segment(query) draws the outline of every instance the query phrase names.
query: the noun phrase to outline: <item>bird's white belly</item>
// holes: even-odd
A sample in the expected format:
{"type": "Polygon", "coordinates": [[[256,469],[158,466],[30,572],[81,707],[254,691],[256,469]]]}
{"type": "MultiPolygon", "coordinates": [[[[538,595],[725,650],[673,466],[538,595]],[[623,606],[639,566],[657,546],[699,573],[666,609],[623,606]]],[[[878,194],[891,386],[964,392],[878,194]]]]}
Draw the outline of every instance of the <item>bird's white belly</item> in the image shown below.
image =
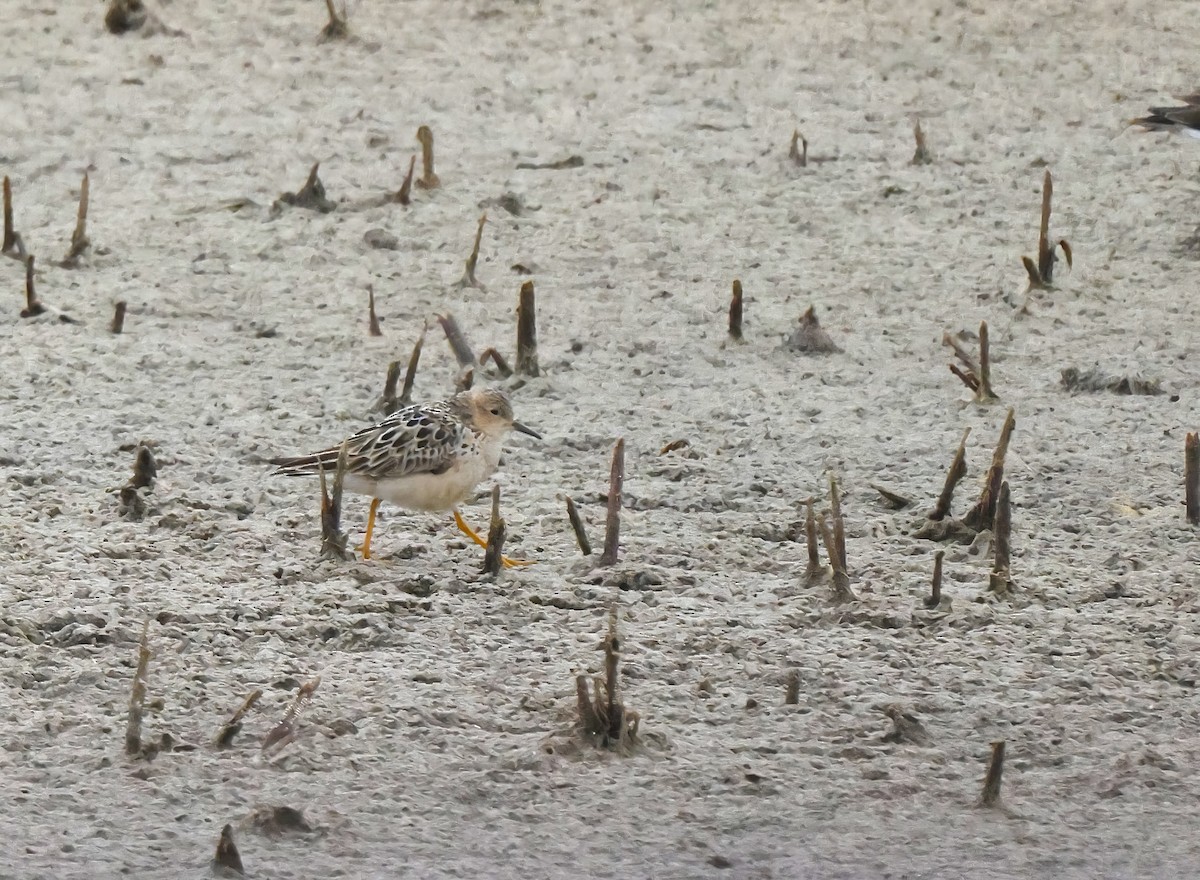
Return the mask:
{"type": "Polygon", "coordinates": [[[451,510],[471,495],[476,485],[495,472],[498,462],[498,449],[495,457],[485,454],[465,455],[456,460],[453,466],[441,474],[422,473],[395,478],[386,478],[378,481],[347,473],[343,487],[349,491],[378,498],[407,509],[437,512],[451,510]]]}

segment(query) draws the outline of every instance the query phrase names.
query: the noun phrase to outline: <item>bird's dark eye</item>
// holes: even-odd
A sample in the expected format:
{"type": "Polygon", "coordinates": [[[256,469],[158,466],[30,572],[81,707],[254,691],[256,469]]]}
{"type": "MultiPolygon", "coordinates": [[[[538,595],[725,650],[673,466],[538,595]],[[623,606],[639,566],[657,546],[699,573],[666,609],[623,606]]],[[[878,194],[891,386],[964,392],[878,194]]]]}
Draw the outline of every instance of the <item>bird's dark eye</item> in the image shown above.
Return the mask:
{"type": "Polygon", "coordinates": [[[497,408],[492,408],[490,411],[491,414],[495,416],[499,416],[501,411],[497,408]]]}

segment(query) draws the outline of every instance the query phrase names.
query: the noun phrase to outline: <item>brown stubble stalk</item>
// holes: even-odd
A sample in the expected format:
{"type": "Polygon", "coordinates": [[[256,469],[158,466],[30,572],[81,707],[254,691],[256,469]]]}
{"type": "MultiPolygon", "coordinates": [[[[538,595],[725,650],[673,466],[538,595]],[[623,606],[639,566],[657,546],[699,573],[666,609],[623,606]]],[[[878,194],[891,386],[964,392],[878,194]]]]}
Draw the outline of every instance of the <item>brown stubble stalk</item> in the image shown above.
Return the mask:
{"type": "Polygon", "coordinates": [[[142,746],[141,731],[147,686],[148,666],[152,656],[148,641],[149,618],[144,623],[138,650],[136,669],[131,689],[128,711],[128,717],[125,735],[125,751],[130,757],[140,755],[142,746]]]}
{"type": "Polygon", "coordinates": [[[592,547],[581,516],[573,499],[567,495],[566,502],[567,514],[579,548],[583,556],[590,556],[592,552],[592,547]]]}
{"type": "Polygon", "coordinates": [[[46,308],[37,297],[35,288],[34,275],[34,255],[27,255],[24,260],[25,268],[25,282],[26,306],[20,313],[20,317],[24,318],[35,317],[44,313],[46,308]]]}
{"type": "Polygon", "coordinates": [[[332,486],[332,493],[328,492],[324,467],[319,470],[321,497],[320,519],[322,530],[320,558],[346,560],[353,558],[352,553],[347,549],[348,537],[340,528],[344,480],[348,467],[348,458],[349,452],[348,441],[344,441],[340,450],[332,486]]]}
{"type": "Polygon", "coordinates": [[[506,524],[500,512],[500,486],[496,484],[492,486],[491,499],[491,516],[484,557],[483,572],[494,577],[498,577],[504,565],[503,548],[507,533],[506,524]]]}
{"type": "Polygon", "coordinates": [[[225,748],[230,746],[234,738],[242,729],[242,722],[245,716],[263,695],[263,690],[255,689],[245,698],[240,706],[235,712],[222,726],[214,739],[214,743],[217,748],[225,748]]]}
{"type": "Polygon", "coordinates": [[[373,284],[367,284],[368,296],[369,326],[369,335],[373,337],[380,337],[383,335],[377,314],[373,286],[373,284]]]}
{"type": "Polygon", "coordinates": [[[807,154],[808,142],[796,128],[791,138],[789,149],[789,158],[799,167],[807,167],[807,154]]]}
{"type": "Polygon", "coordinates": [[[507,378],[513,375],[513,370],[506,359],[500,351],[493,347],[489,347],[481,353],[479,362],[481,366],[485,366],[490,361],[494,364],[502,378],[507,378]]]}
{"type": "Polygon", "coordinates": [[[622,438],[617,440],[613,450],[610,474],[604,547],[599,562],[599,566],[606,567],[615,565],[618,559],[619,551],[620,514],[622,502],[622,494],[625,471],[625,440],[622,438]]]}
{"type": "Polygon", "coordinates": [[[301,685],[280,722],[268,732],[263,741],[261,751],[265,753],[270,749],[277,746],[281,749],[295,737],[299,717],[311,700],[321,681],[320,675],[301,685]]]}
{"type": "Polygon", "coordinates": [[[76,266],[80,257],[86,252],[90,245],[86,232],[90,185],[89,176],[85,171],[82,180],[80,198],[77,214],[77,221],[72,236],[70,247],[62,262],[63,267],[70,268],[76,266]]]}
{"type": "Polygon", "coordinates": [[[965,460],[965,448],[972,429],[968,426],[964,431],[963,435],[947,475],[941,492],[933,510],[928,516],[929,520],[939,521],[943,520],[950,514],[953,494],[958,483],[967,473],[967,468],[965,460]]]}
{"type": "Polygon", "coordinates": [[[943,567],[945,550],[938,550],[935,555],[934,569],[932,578],[931,591],[931,595],[924,601],[927,608],[935,609],[941,604],[942,596],[943,567]]]}
{"type": "Polygon", "coordinates": [[[234,874],[242,877],[245,873],[243,863],[233,837],[233,829],[231,824],[225,824],[221,831],[213,861],[214,873],[218,876],[234,874]]]}
{"type": "Polygon", "coordinates": [[[996,741],[991,744],[991,754],[983,785],[983,789],[979,802],[979,806],[991,808],[999,805],[1003,769],[1005,754],[1005,741],[996,741]]]}
{"type": "Polygon", "coordinates": [[[124,323],[127,310],[127,303],[124,301],[117,301],[114,307],[114,315],[109,328],[113,334],[122,334],[124,323]]]}
{"type": "Polygon", "coordinates": [[[994,519],[993,566],[989,579],[989,588],[992,593],[1005,596],[1011,586],[1010,568],[1011,558],[1011,505],[1009,485],[1007,481],[1002,481],[999,491],[994,519]]]}
{"type": "Polygon", "coordinates": [[[830,525],[823,514],[818,521],[818,526],[833,573],[832,579],[833,597],[834,604],[842,604],[856,600],[856,596],[851,589],[844,558],[839,555],[838,544],[834,529],[830,525]]]}
{"type": "Polygon", "coordinates": [[[536,301],[534,283],[528,280],[521,285],[517,313],[517,348],[515,368],[518,374],[533,377],[539,376],[536,322],[536,301]]]}
{"type": "Polygon", "coordinates": [[[729,323],[728,330],[730,338],[736,341],[743,341],[743,292],[741,280],[735,279],[732,283],[732,293],[728,319],[729,323]]]}
{"type": "Polygon", "coordinates": [[[17,240],[14,225],[11,182],[7,174],[3,179],[3,239],[0,252],[7,254],[14,251],[17,240]]]}
{"type": "Polygon", "coordinates": [[[933,163],[933,158],[932,154],[928,148],[925,135],[922,128],[919,117],[914,121],[913,132],[915,144],[914,154],[910,164],[915,165],[924,165],[933,163]]]}
{"type": "Polygon", "coordinates": [[[820,551],[817,522],[814,509],[814,499],[810,497],[806,502],[806,510],[805,529],[808,560],[805,578],[806,582],[810,584],[818,580],[824,576],[825,570],[820,561],[820,551]]]}
{"type": "Polygon", "coordinates": [[[411,193],[416,160],[416,156],[414,154],[410,159],[410,166],[400,188],[394,196],[394,200],[400,204],[406,206],[411,203],[411,193]]]}
{"type": "Polygon", "coordinates": [[[434,171],[434,144],[432,130],[426,125],[421,125],[418,130],[416,137],[422,148],[423,174],[417,181],[417,186],[424,189],[434,189],[440,186],[440,180],[434,171]]]}
{"type": "Polygon", "coordinates": [[[984,487],[976,504],[963,519],[963,523],[970,528],[980,531],[993,528],[996,508],[1002,482],[1007,451],[1015,425],[1015,410],[1010,407],[1003,425],[1000,438],[993,455],[993,460],[988,472],[984,487]]]}
{"type": "Polygon", "coordinates": [[[976,402],[983,402],[998,399],[991,385],[989,336],[986,320],[980,324],[980,358],[978,364],[958,341],[948,332],[943,333],[943,343],[952,348],[957,359],[962,363],[963,368],[951,363],[949,369],[974,393],[976,402]]]}
{"type": "Polygon", "coordinates": [[[476,362],[475,357],[462,331],[453,315],[448,312],[444,315],[438,315],[437,319],[443,330],[458,364],[461,369],[473,368],[476,362]]]}
{"type": "Polygon", "coordinates": [[[1055,260],[1053,249],[1049,241],[1049,230],[1053,185],[1051,172],[1048,168],[1044,173],[1041,212],[1039,230],[1037,267],[1041,281],[1047,285],[1052,283],[1053,267],[1055,260]]]}
{"type": "Polygon", "coordinates": [[[157,464],[150,447],[144,444],[139,444],[136,451],[133,475],[119,491],[118,498],[121,514],[133,520],[140,520],[146,512],[145,492],[153,488],[157,473],[157,464]]]}
{"type": "Polygon", "coordinates": [[[1185,445],[1185,465],[1184,469],[1185,495],[1185,510],[1187,522],[1193,526],[1200,525],[1200,433],[1190,432],[1186,434],[1185,445]]]}
{"type": "Polygon", "coordinates": [[[785,696],[784,705],[798,705],[799,701],[800,679],[800,673],[796,670],[792,670],[788,675],[786,683],[785,696]]]}
{"type": "Polygon", "coordinates": [[[831,517],[833,524],[835,547],[842,570],[847,571],[847,555],[845,542],[844,519],[841,508],[841,494],[835,477],[831,474],[829,478],[831,517]]]}
{"type": "Polygon", "coordinates": [[[976,400],[981,402],[998,399],[991,386],[989,334],[987,322],[981,321],[979,333],[980,357],[979,387],[976,393],[976,400]]]}
{"type": "Polygon", "coordinates": [[[465,262],[464,277],[457,283],[460,288],[472,287],[481,290],[485,289],[484,285],[478,280],[475,274],[479,255],[484,227],[487,222],[487,214],[483,213],[479,219],[472,250],[465,262]]]}
{"type": "Polygon", "coordinates": [[[591,681],[590,693],[588,675],[576,676],[577,709],[583,734],[592,743],[601,747],[623,751],[635,744],[640,720],[637,713],[626,709],[619,696],[619,671],[620,643],[617,626],[617,605],[610,608],[608,633],[602,645],[605,652],[605,676],[602,682],[598,677],[591,681]]]}

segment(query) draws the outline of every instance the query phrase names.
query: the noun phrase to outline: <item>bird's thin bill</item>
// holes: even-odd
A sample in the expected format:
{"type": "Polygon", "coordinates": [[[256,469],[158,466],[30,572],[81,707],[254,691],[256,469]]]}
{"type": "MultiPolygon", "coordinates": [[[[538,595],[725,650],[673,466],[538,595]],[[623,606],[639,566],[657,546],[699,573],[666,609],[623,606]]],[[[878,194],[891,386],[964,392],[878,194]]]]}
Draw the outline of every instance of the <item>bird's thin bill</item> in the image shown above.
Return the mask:
{"type": "Polygon", "coordinates": [[[537,432],[531,428],[519,422],[515,421],[513,423],[513,429],[538,439],[542,439],[542,436],[537,432]]]}

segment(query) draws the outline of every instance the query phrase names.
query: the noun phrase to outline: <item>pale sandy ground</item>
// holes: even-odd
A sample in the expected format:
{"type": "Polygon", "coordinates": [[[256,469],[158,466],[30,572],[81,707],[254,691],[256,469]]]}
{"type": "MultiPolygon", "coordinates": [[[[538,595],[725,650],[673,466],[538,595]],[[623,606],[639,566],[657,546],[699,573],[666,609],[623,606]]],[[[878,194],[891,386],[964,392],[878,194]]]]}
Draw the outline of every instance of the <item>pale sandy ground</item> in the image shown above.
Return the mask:
{"type": "MultiPolygon", "coordinates": [[[[82,320],[77,326],[19,319],[20,266],[0,260],[9,320],[3,322],[2,669],[0,875],[25,878],[202,877],[222,824],[231,822],[251,877],[1180,878],[1200,873],[1197,538],[1181,516],[1183,432],[1200,427],[1194,262],[1176,249],[1193,228],[1198,150],[1182,140],[1123,132],[1121,120],[1197,83],[1195,6],[1113,2],[357,2],[350,11],[359,42],[319,46],[320,2],[167,4],[159,12],[186,37],[114,37],[103,31],[101,2],[3,2],[0,167],[14,180],[18,228],[38,258],[41,296],[82,320]],[[512,440],[500,475],[514,550],[539,562],[493,583],[446,519],[386,510],[372,563],[319,562],[315,485],[268,477],[264,458],[330,444],[368,421],[389,360],[407,355],[425,317],[452,309],[476,346],[512,350],[517,262],[536,265],[544,376],[513,393],[518,414],[546,435],[512,440]],[[937,546],[909,536],[919,512],[888,511],[868,484],[881,483],[931,505],[963,427],[974,427],[963,498],[976,492],[1007,405],[1018,410],[1012,453],[1016,597],[983,602],[988,561],[949,547],[946,590],[954,611],[939,620],[918,613],[937,546]],[[573,673],[598,670],[607,607],[620,602],[628,705],[642,714],[646,746],[630,758],[572,749],[573,673]],[[826,586],[803,586],[804,548],[785,534],[831,471],[844,481],[855,607],[835,609],[826,586]],[[609,448],[618,435],[630,444],[624,554],[616,572],[594,571],[575,551],[560,496],[575,496],[599,541],[609,448]],[[1055,230],[1075,245],[1076,268],[1021,314],[1022,254],[1033,252],[1043,164],[1056,174],[1055,230]],[[121,749],[137,636],[148,617],[154,650],[147,729],[199,747],[135,763],[121,749]],[[1000,406],[966,405],[939,339],[988,319],[1000,406]],[[421,123],[435,129],[443,188],[404,208],[363,205],[400,181],[421,123]],[[1159,378],[1179,398],[1065,394],[1060,369],[1095,365],[1159,378]],[[162,472],[145,522],[119,519],[116,498],[139,440],[154,442],[162,472]],[[258,748],[300,681],[323,676],[297,742],[270,760],[258,748]],[[818,360],[781,351],[780,341],[811,303],[846,353],[818,360]],[[61,269],[83,169],[91,170],[94,256],[78,271],[61,269]],[[487,291],[456,289],[482,203],[509,191],[527,205],[520,218],[492,206],[478,273],[487,291]],[[336,212],[266,214],[275,196],[297,187],[317,159],[336,212]],[[975,808],[990,741],[1007,740],[1006,813],[975,808]],[[250,814],[273,804],[301,808],[318,832],[275,839],[253,830],[250,814]],[[930,747],[886,744],[885,704],[915,711],[932,735],[930,747]],[[222,721],[253,687],[266,695],[230,751],[209,745],[222,721]],[[747,344],[727,346],[723,318],[733,277],[746,283],[747,344]],[[798,170],[784,156],[797,124],[825,162],[798,170]],[[922,117],[937,164],[910,167],[912,115],[922,117]],[[366,335],[366,283],[377,290],[385,336],[366,335]],[[571,171],[516,170],[574,154],[587,164],[571,171]],[[116,299],[131,304],[124,335],[105,332],[116,299]],[[366,247],[372,227],[398,236],[396,252],[366,247]],[[800,706],[782,705],[791,669],[801,674],[800,706]],[[681,437],[693,454],[656,454],[681,437]]],[[[456,369],[441,336],[431,334],[417,384],[423,399],[447,394],[456,369]]],[[[359,537],[367,503],[353,500],[345,524],[359,537]]]]}

